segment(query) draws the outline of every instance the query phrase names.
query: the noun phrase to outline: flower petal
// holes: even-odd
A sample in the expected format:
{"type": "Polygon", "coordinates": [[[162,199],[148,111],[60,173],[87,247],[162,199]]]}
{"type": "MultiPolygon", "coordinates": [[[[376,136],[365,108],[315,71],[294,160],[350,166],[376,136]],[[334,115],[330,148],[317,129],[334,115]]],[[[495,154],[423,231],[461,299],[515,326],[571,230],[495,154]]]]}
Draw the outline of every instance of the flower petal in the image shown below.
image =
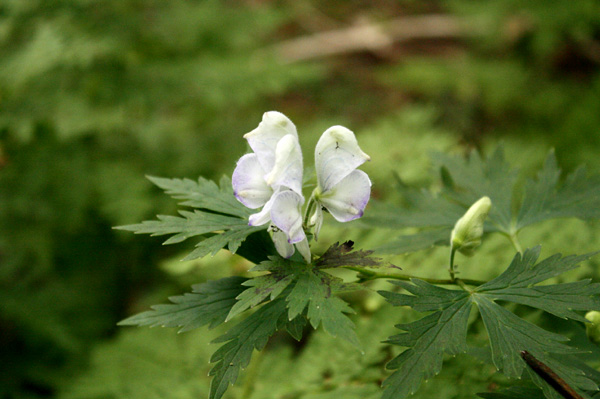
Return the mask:
{"type": "Polygon", "coordinates": [[[370,198],[371,182],[367,174],[360,170],[355,170],[328,191],[320,195],[318,199],[327,209],[335,219],[341,222],[347,222],[361,217],[370,198]]]}
{"type": "Polygon", "coordinates": [[[263,177],[264,172],[258,161],[256,154],[246,154],[239,159],[232,176],[232,184],[235,197],[248,208],[255,209],[261,207],[269,200],[274,191],[268,186],[263,177]]]}
{"type": "Polygon", "coordinates": [[[275,155],[277,143],[287,134],[291,134],[297,139],[297,133],[295,125],[284,115],[276,111],[271,111],[263,114],[262,120],[256,129],[244,135],[253,151],[257,154],[259,162],[265,171],[268,172],[272,170],[275,164],[275,155]]]}
{"type": "Polygon", "coordinates": [[[269,200],[266,203],[261,211],[257,213],[253,214],[249,216],[249,226],[260,226],[265,224],[271,221],[271,209],[275,200],[276,194],[273,194],[269,200]]]}
{"type": "Polygon", "coordinates": [[[278,193],[273,196],[273,204],[271,208],[271,219],[273,224],[283,231],[287,235],[289,244],[293,244],[299,242],[306,238],[306,237],[302,224],[302,216],[300,210],[300,206],[304,201],[303,197],[302,197],[295,192],[290,190],[286,190],[278,193]]]}
{"type": "Polygon", "coordinates": [[[287,259],[291,257],[295,252],[294,245],[289,243],[288,239],[286,234],[278,228],[273,229],[273,234],[272,238],[277,251],[282,257],[287,259]]]}
{"type": "Polygon", "coordinates": [[[290,134],[288,134],[281,139],[277,144],[275,154],[275,163],[273,168],[264,178],[267,184],[277,190],[280,186],[288,187],[302,196],[302,182],[303,166],[301,149],[297,138],[290,134]]]}
{"type": "Polygon", "coordinates": [[[313,232],[315,241],[317,241],[320,230],[322,226],[323,220],[323,213],[320,202],[316,202],[315,210],[311,216],[310,215],[309,224],[310,226],[314,226],[314,228],[313,232]]]}
{"type": "Polygon", "coordinates": [[[333,126],[325,131],[318,142],[315,151],[315,165],[317,174],[318,185],[324,193],[329,190],[364,162],[371,158],[361,150],[359,146],[353,132],[346,128],[341,126],[333,126]]]}
{"type": "Polygon", "coordinates": [[[310,248],[306,236],[303,240],[295,244],[296,248],[303,257],[306,262],[310,264],[311,262],[311,255],[310,248]]]}

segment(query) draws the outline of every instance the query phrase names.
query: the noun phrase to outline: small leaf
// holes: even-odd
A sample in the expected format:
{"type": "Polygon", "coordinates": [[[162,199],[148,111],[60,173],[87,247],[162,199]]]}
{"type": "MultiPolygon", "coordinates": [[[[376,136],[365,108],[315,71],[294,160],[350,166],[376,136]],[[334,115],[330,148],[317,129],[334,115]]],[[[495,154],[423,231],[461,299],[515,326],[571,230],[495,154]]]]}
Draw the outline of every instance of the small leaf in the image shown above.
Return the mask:
{"type": "Polygon", "coordinates": [[[230,385],[234,384],[241,369],[245,368],[249,363],[254,350],[262,350],[270,337],[279,329],[287,325],[285,301],[281,298],[266,304],[227,332],[213,341],[215,343],[224,343],[211,357],[210,362],[215,364],[209,373],[213,378],[211,385],[209,399],[220,399],[224,394],[230,385]]]}
{"type": "Polygon", "coordinates": [[[377,267],[381,265],[381,258],[376,258],[371,256],[374,251],[367,251],[361,250],[353,251],[353,241],[347,241],[340,245],[338,241],[330,247],[314,264],[320,269],[334,268],[344,266],[354,266],[377,267]]]}
{"type": "Polygon", "coordinates": [[[321,324],[326,332],[335,337],[341,338],[349,342],[360,350],[360,343],[354,330],[355,326],[345,313],[354,313],[354,311],[341,299],[332,295],[332,286],[335,286],[337,282],[333,282],[334,278],[328,274],[314,270],[300,274],[295,284],[287,298],[288,306],[288,319],[291,320],[302,314],[306,310],[306,316],[314,329],[318,328],[321,324]]]}
{"type": "MultiPolygon", "coordinates": [[[[226,246],[233,254],[238,250],[246,238],[260,231],[265,230],[267,226],[260,226],[254,227],[248,225],[248,217],[251,211],[237,201],[233,195],[230,185],[226,180],[222,180],[220,189],[213,181],[200,178],[197,183],[188,179],[168,179],[153,177],[148,178],[175,198],[186,200],[180,205],[198,208],[193,211],[179,210],[180,216],[159,215],[157,220],[144,222],[137,224],[116,227],[116,229],[131,231],[137,234],[151,234],[152,236],[173,235],[163,243],[166,245],[179,243],[193,237],[200,237],[195,249],[183,260],[192,260],[209,255],[213,255],[226,246]]],[[[251,256],[253,260],[257,260],[255,256],[251,256]]]]}

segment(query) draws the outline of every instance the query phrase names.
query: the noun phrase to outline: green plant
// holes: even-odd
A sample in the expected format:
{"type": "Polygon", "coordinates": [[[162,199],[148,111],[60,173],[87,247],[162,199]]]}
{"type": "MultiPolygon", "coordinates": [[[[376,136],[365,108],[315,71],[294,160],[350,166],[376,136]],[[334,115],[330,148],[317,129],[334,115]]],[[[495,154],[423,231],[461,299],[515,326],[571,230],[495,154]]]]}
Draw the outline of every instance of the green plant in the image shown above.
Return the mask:
{"type": "MultiPolygon", "coordinates": [[[[181,216],[160,216],[158,220],[120,227],[134,232],[173,236],[164,243],[178,243],[192,237],[200,239],[189,259],[207,255],[226,247],[256,264],[251,270],[260,274],[253,277],[230,277],[195,286],[190,294],[171,298],[172,304],[162,305],[122,321],[121,325],[169,326],[187,330],[207,325],[211,328],[242,314],[248,315],[213,342],[222,344],[212,357],[210,398],[220,398],[248,364],[255,349],[262,350],[276,331],[283,330],[299,341],[309,325],[315,329],[321,325],[332,336],[342,338],[360,350],[372,343],[359,341],[352,321],[346,316],[354,310],[338,295],[363,289],[374,279],[388,279],[392,284],[391,289],[378,291],[389,303],[429,314],[418,320],[397,325],[402,332],[389,338],[386,342],[405,349],[386,366],[394,371],[384,382],[383,398],[403,398],[417,391],[423,381],[441,372],[444,355],[471,354],[492,364],[510,380],[525,377],[530,383],[526,389],[549,398],[559,398],[557,391],[527,366],[520,353],[525,351],[547,366],[567,384],[584,395],[597,391],[600,374],[579,358],[580,348],[567,343],[569,338],[529,322],[528,315],[535,309],[572,322],[586,322],[582,312],[600,309],[600,285],[588,279],[570,282],[555,281],[562,275],[592,257],[595,252],[579,256],[555,254],[540,260],[540,246],[522,249],[518,234],[527,227],[551,219],[562,218],[597,219],[600,215],[600,176],[588,177],[583,168],[562,179],[552,152],[535,179],[529,179],[521,189],[517,172],[504,159],[502,148],[490,157],[484,158],[474,152],[466,159],[437,154],[434,159],[441,172],[443,187],[439,194],[410,188],[399,182],[404,206],[376,203],[361,222],[372,229],[417,229],[416,233],[398,237],[372,251],[354,250],[352,242],[336,243],[319,256],[285,252],[276,247],[278,230],[291,238],[295,234],[272,218],[273,239],[268,233],[269,223],[249,227],[247,221],[251,211],[235,199],[229,180],[224,178],[219,186],[207,180],[151,179],[169,194],[194,211],[180,211],[181,216]],[[507,238],[517,252],[504,272],[486,282],[460,276],[455,260],[460,244],[455,239],[449,253],[449,279],[417,277],[397,272],[398,268],[374,256],[412,252],[438,245],[449,245],[452,229],[466,229],[478,230],[477,237],[498,234],[507,238]],[[487,196],[485,214],[475,213],[478,223],[457,222],[475,200],[487,196]],[[469,331],[481,322],[487,332],[486,343],[476,348],[469,344],[469,331]],[[356,271],[356,278],[350,282],[335,275],[336,268],[356,271]],[[487,209],[490,214],[481,228],[487,209]],[[476,307],[479,317],[471,316],[476,307]]],[[[308,238],[315,225],[306,216],[301,225],[308,238]]],[[[353,152],[334,140],[330,144],[333,151],[353,152]]],[[[501,395],[517,398],[523,393],[518,389],[510,389],[501,395]]],[[[295,204],[284,212],[296,221],[295,204]]],[[[266,194],[265,200],[277,197],[279,186],[273,186],[274,193],[266,194]]],[[[312,197],[305,214],[311,215],[312,197]]]]}

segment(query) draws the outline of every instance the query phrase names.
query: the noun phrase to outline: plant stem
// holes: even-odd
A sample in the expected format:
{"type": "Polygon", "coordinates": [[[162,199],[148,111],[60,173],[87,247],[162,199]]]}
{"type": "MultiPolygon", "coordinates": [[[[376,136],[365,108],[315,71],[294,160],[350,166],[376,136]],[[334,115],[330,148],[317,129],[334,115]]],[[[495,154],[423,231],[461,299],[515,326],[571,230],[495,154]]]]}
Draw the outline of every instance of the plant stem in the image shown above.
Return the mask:
{"type": "Polygon", "coordinates": [[[522,248],[518,240],[517,234],[518,233],[514,232],[509,235],[508,236],[508,237],[516,251],[520,253],[524,253],[523,252],[522,248]]]}
{"type": "Polygon", "coordinates": [[[454,266],[454,259],[456,251],[456,250],[453,245],[451,248],[450,257],[450,264],[449,271],[451,279],[452,282],[456,281],[454,266]]]}
{"type": "MultiPolygon", "coordinates": [[[[406,274],[395,273],[393,274],[380,273],[359,267],[353,266],[345,266],[344,268],[358,272],[361,274],[361,281],[368,281],[378,279],[388,279],[408,281],[412,279],[419,279],[432,284],[441,285],[461,285],[456,280],[442,279],[425,278],[406,274]]],[[[484,284],[484,281],[469,279],[460,279],[461,282],[468,285],[477,286],[484,284]]]]}

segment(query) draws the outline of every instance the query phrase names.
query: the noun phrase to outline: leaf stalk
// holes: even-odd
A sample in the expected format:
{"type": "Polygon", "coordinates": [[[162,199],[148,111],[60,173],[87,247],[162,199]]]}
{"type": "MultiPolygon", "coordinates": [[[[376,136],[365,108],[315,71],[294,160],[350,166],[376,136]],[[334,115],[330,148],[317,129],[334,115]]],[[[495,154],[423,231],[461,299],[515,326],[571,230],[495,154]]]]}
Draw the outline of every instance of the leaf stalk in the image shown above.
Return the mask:
{"type": "Polygon", "coordinates": [[[452,280],[448,279],[439,279],[420,277],[406,274],[396,273],[381,273],[355,266],[344,266],[345,269],[352,270],[360,273],[361,274],[359,282],[363,282],[378,279],[387,279],[409,281],[413,279],[419,279],[435,285],[459,285],[464,284],[474,286],[478,286],[484,284],[484,281],[469,279],[462,279],[458,282],[459,279],[452,280]]]}

